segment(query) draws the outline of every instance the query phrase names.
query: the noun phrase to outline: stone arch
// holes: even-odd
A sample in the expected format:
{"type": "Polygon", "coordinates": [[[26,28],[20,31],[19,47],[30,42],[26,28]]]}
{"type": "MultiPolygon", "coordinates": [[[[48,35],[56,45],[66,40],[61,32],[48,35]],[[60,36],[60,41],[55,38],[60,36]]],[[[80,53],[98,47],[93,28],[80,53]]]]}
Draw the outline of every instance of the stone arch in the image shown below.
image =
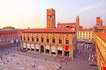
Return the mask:
{"type": "Polygon", "coordinates": [[[34,44],[31,44],[31,51],[34,51],[34,44]]]}
{"type": "Polygon", "coordinates": [[[40,48],[40,52],[43,53],[44,53],[44,45],[41,45],[40,48]]]}
{"type": "Polygon", "coordinates": [[[48,45],[46,45],[45,49],[45,53],[49,54],[50,52],[50,46],[48,45]]]}
{"type": "Polygon", "coordinates": [[[57,50],[57,54],[61,56],[62,56],[63,50],[63,48],[62,47],[58,47],[57,50]]]}
{"type": "Polygon", "coordinates": [[[40,48],[40,46],[41,45],[37,44],[35,46],[37,52],[39,52],[40,48]]]}
{"type": "Polygon", "coordinates": [[[57,53],[56,47],[55,46],[51,46],[51,54],[56,55],[57,53]]]}

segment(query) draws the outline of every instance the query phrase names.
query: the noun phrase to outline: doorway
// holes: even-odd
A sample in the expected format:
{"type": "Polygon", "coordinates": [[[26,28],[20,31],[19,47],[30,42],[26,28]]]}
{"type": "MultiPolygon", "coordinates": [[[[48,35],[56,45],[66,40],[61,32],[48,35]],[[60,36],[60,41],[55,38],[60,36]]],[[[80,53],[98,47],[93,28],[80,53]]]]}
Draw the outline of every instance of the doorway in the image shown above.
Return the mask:
{"type": "Polygon", "coordinates": [[[62,57],[62,50],[58,50],[57,54],[58,53],[59,56],[60,54],[62,57]]]}
{"type": "Polygon", "coordinates": [[[56,52],[51,52],[52,55],[56,55],[56,52]]]}
{"type": "Polygon", "coordinates": [[[46,49],[46,53],[49,54],[49,49],[46,49]]]}
{"type": "Polygon", "coordinates": [[[36,52],[39,52],[39,49],[36,49],[36,52]]]}
{"type": "Polygon", "coordinates": [[[64,56],[69,56],[69,51],[65,51],[64,54],[64,56]]]}
{"type": "Polygon", "coordinates": [[[44,47],[45,46],[41,45],[40,50],[41,53],[44,53],[44,47]]]}

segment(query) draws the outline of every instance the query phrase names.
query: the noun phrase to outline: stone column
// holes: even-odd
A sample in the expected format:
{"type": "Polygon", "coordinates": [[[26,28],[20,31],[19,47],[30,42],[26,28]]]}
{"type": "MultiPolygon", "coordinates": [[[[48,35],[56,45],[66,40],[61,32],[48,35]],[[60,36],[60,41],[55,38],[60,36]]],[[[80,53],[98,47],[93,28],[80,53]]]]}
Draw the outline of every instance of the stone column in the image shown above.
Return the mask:
{"type": "Polygon", "coordinates": [[[57,47],[55,45],[56,49],[55,48],[56,51],[56,57],[57,55],[57,47]]]}
{"type": "Polygon", "coordinates": [[[44,54],[46,54],[46,47],[45,49],[46,45],[44,45],[44,54]]]}
{"type": "Polygon", "coordinates": [[[62,51],[62,56],[64,56],[64,45],[62,51]]]}
{"type": "Polygon", "coordinates": [[[21,42],[21,48],[23,48],[23,42],[21,42]]]}
{"type": "Polygon", "coordinates": [[[64,56],[64,50],[62,50],[62,56],[64,56]]]}
{"type": "Polygon", "coordinates": [[[51,57],[51,44],[50,46],[50,52],[49,53],[51,57]]]}
{"type": "Polygon", "coordinates": [[[73,50],[72,50],[70,51],[69,52],[69,56],[71,59],[72,61],[73,59],[73,50]]]}

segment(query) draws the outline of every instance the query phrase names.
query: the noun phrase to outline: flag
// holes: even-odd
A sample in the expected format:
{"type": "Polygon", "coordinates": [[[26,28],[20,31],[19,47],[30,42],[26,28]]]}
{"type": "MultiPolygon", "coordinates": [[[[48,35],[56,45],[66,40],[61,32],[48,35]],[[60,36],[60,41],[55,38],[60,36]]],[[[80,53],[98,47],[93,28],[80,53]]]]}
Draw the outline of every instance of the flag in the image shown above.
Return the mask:
{"type": "Polygon", "coordinates": [[[69,51],[69,46],[67,45],[64,46],[64,51],[69,51]]]}
{"type": "Polygon", "coordinates": [[[103,67],[103,70],[106,70],[106,67],[103,67]]]}

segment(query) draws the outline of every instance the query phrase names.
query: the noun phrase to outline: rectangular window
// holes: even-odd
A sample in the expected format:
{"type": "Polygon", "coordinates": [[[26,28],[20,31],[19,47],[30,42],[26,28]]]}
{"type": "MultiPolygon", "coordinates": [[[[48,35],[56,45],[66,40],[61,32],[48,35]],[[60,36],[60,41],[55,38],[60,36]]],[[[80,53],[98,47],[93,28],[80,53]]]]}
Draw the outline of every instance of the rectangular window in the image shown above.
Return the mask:
{"type": "Polygon", "coordinates": [[[60,40],[59,38],[59,44],[63,43],[62,42],[61,38],[60,40]]]}
{"type": "Polygon", "coordinates": [[[41,42],[45,41],[43,40],[45,39],[41,38],[41,42]]]}
{"type": "Polygon", "coordinates": [[[32,41],[33,43],[34,39],[32,36],[32,41]]]}
{"type": "Polygon", "coordinates": [[[25,38],[24,36],[24,40],[25,42],[25,38]]]}
{"type": "Polygon", "coordinates": [[[55,39],[52,39],[52,42],[55,43],[55,39]]]}
{"type": "Polygon", "coordinates": [[[29,37],[27,37],[28,42],[29,41],[29,37]]]}
{"type": "Polygon", "coordinates": [[[22,37],[21,35],[21,40],[23,40],[22,37]]]}
{"type": "Polygon", "coordinates": [[[66,44],[69,44],[69,40],[66,40],[66,44]]]}
{"type": "Polygon", "coordinates": [[[36,38],[37,43],[39,40],[39,38],[36,38]]]}
{"type": "Polygon", "coordinates": [[[49,43],[49,39],[47,39],[46,42],[49,43]]]}

